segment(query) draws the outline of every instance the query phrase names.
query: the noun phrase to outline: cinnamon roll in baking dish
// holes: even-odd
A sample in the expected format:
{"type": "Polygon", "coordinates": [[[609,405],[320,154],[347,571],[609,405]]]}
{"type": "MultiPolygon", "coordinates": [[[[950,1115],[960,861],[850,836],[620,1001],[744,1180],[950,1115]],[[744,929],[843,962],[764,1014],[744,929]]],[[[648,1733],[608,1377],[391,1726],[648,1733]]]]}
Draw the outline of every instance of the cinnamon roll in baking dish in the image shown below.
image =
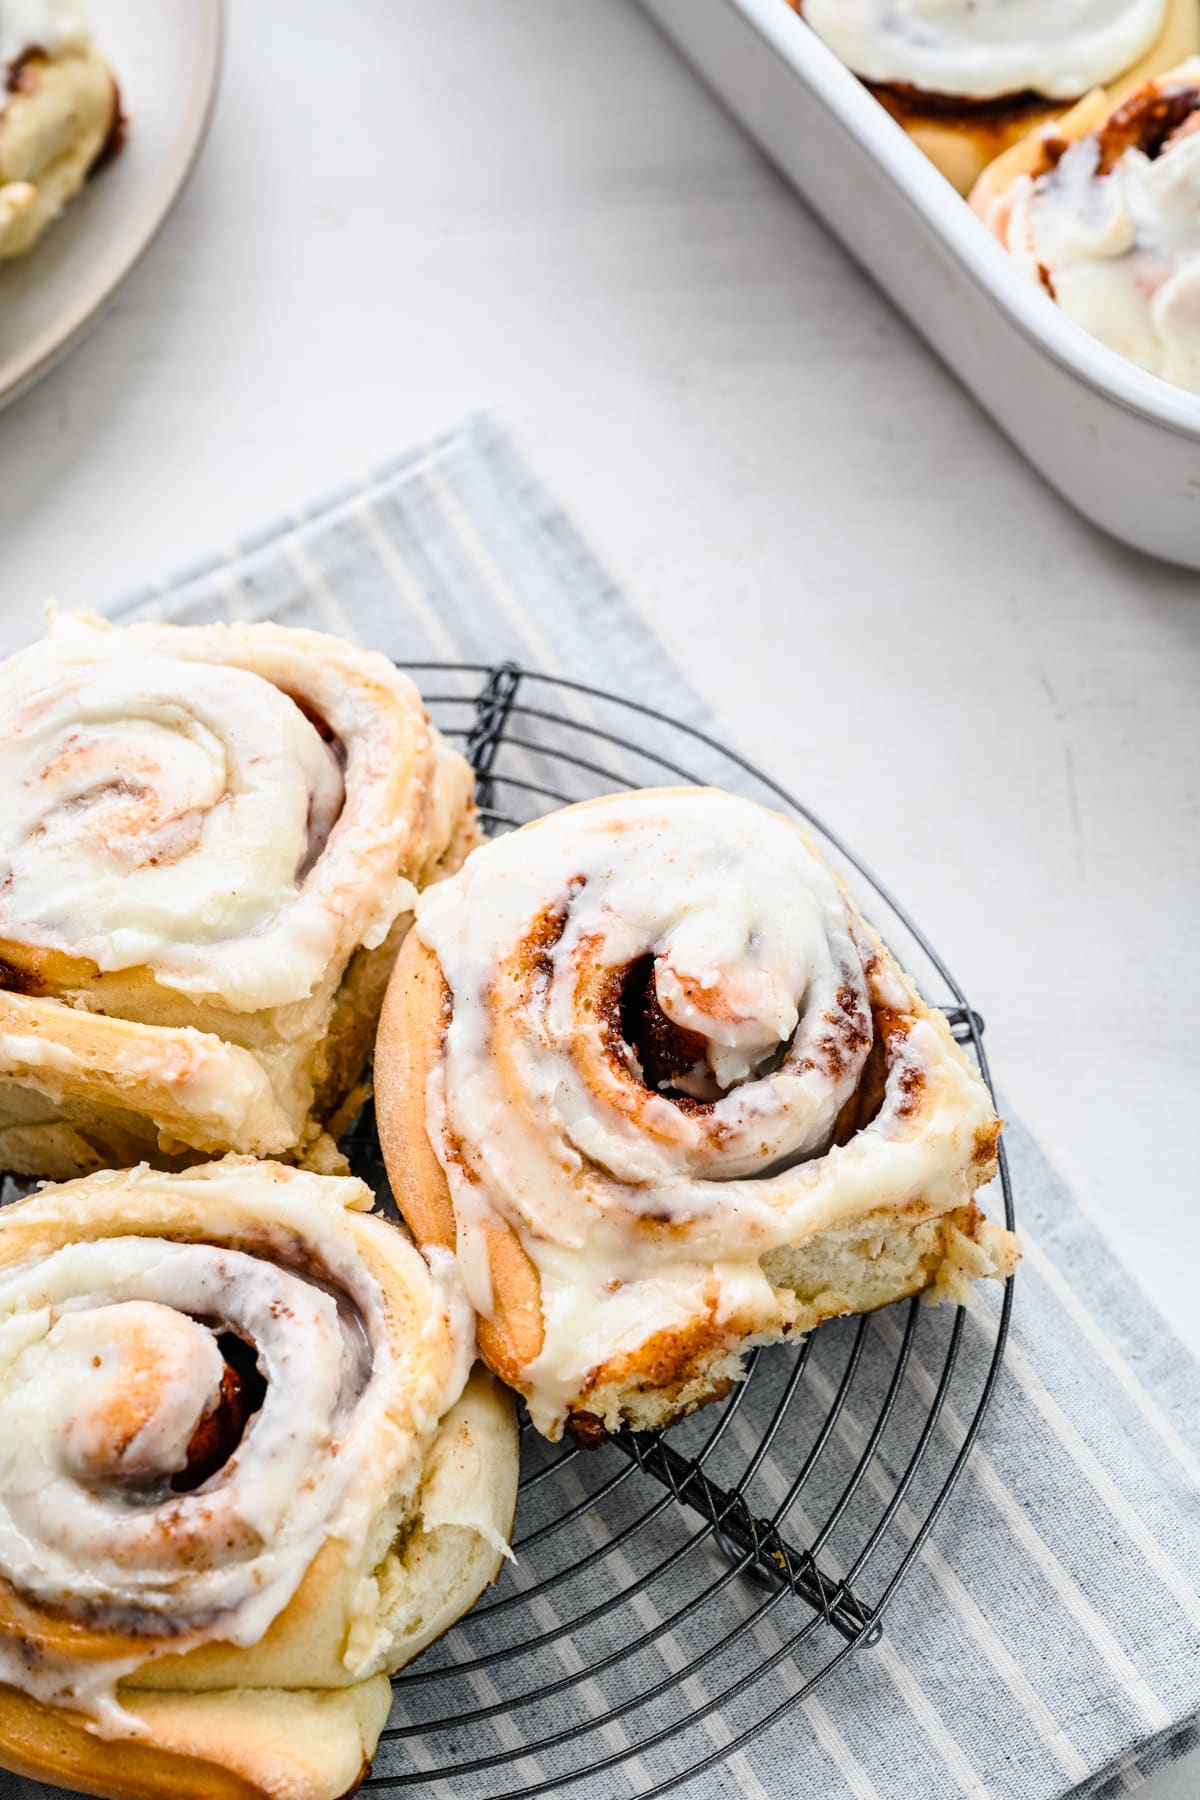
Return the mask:
{"type": "Polygon", "coordinates": [[[363,1776],[389,1708],[389,1675],[442,1633],[496,1576],[511,1523],[517,1480],[517,1434],[510,1400],[486,1373],[471,1374],[475,1325],[450,1256],[422,1257],[393,1225],[368,1213],[370,1192],[358,1181],[234,1158],[179,1173],[107,1172],[43,1192],[0,1211],[0,1766],[101,1795],[243,1800],[335,1800],[363,1776]]]}
{"type": "Polygon", "coordinates": [[[115,82],[94,45],[81,8],[71,0],[0,0],[0,261],[29,250],[60,212],[119,133],[119,102],[115,82]]]}
{"type": "Polygon", "coordinates": [[[1029,276],[1083,329],[1144,369],[1200,394],[1200,60],[1199,56],[1146,85],[1115,107],[1097,90],[1064,117],[1011,149],[986,171],[971,196],[972,205],[1029,276]]]}
{"type": "Polygon", "coordinates": [[[961,192],[967,193],[987,163],[1040,123],[1058,115],[1095,85],[1105,85],[1118,97],[1200,48],[1200,0],[788,0],[844,62],[870,85],[875,94],[961,192]]]}
{"type": "Polygon", "coordinates": [[[384,657],[321,634],[263,624],[182,628],[148,623],[114,629],[93,618],[59,616],[46,639],[0,667],[0,1168],[55,1178],[148,1159],[164,1166],[227,1150],[259,1155],[311,1155],[321,1130],[352,1106],[388,975],[418,887],[458,863],[474,836],[470,770],[429,725],[414,685],[384,657]]]}
{"type": "Polygon", "coordinates": [[[746,1348],[924,1290],[958,1299],[972,1277],[1010,1273],[1019,1254],[1013,1236],[985,1220],[973,1196],[994,1172],[999,1125],[986,1090],[938,1014],[928,1009],[814,849],[789,820],[725,793],[694,789],[620,794],[558,812],[474,852],[456,876],[425,895],[389,987],[376,1054],[377,1103],[383,1147],[397,1200],[420,1243],[457,1249],[487,1361],[524,1395],[542,1432],[659,1425],[720,1394],[739,1376],[746,1348]]]}

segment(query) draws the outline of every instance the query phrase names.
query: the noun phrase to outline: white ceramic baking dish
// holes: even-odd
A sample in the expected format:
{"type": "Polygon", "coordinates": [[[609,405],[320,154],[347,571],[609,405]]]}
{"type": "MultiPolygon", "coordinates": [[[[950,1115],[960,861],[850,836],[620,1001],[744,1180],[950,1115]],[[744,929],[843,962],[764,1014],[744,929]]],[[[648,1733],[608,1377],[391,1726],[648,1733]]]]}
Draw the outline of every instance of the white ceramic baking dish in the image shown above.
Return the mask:
{"type": "Polygon", "coordinates": [[[643,5],[831,228],[1050,483],[1097,525],[1137,548],[1200,569],[1200,399],[1148,375],[1088,337],[1024,276],[965,203],[865,89],[782,0],[640,0],[643,5]]]}

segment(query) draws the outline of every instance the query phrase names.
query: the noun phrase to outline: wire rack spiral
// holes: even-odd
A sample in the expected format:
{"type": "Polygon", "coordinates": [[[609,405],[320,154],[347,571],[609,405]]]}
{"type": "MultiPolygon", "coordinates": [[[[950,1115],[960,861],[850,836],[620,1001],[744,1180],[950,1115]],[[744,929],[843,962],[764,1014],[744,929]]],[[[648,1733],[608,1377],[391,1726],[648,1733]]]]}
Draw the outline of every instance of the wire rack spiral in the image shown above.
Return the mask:
{"type": "MultiPolygon", "coordinates": [[[[395,1682],[393,1713],[365,1788],[390,1797],[417,1791],[473,1800],[530,1800],[586,1782],[588,1796],[658,1796],[723,1763],[798,1705],[851,1654],[879,1642],[884,1612],[947,1503],[984,1419],[1001,1363],[1013,1299],[1008,1282],[991,1336],[980,1342],[963,1308],[924,1308],[915,1300],[870,1317],[831,1321],[797,1346],[756,1353],[747,1382],[667,1435],[623,1433],[599,1450],[545,1443],[525,1423],[514,1562],[473,1613],[395,1682]]],[[[434,723],[464,747],[477,773],[480,816],[488,832],[502,832],[559,805],[628,786],[702,782],[730,788],[799,816],[852,883],[866,912],[938,1005],[989,1081],[981,1020],[923,935],[869,870],[783,788],[700,730],[616,695],[512,666],[405,664],[421,684],[434,723]]],[[[382,1192],[383,1174],[369,1109],[346,1146],[357,1169],[382,1192]]],[[[1008,1225],[1014,1225],[1010,1177],[1002,1148],[999,1178],[1008,1225]]]]}

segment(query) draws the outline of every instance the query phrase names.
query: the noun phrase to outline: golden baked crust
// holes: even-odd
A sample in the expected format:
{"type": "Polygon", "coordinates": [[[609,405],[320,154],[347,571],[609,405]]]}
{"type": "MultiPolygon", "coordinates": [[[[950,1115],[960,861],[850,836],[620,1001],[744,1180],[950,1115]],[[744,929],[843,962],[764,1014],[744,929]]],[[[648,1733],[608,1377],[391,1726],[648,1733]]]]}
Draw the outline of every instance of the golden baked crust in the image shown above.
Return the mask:
{"type": "MultiPolygon", "coordinates": [[[[995,1173],[999,1120],[941,1016],[928,1008],[844,895],[846,924],[861,957],[871,1022],[841,988],[824,1050],[841,1033],[837,1080],[859,1065],[832,1136],[791,1168],[773,1159],[762,1184],[744,1179],[744,1159],[731,1169],[729,1215],[723,1211],[720,1164],[739,1128],[721,1115],[732,1089],[709,1103],[675,1090],[663,1112],[672,1035],[684,1069],[704,1055],[704,1041],[670,1023],[652,997],[632,1019],[627,999],[610,1003],[645,957],[615,967],[602,944],[605,912],[636,939],[636,904],[622,891],[607,899],[614,868],[645,861],[646,838],[624,851],[621,837],[643,825],[667,839],[677,809],[707,796],[671,790],[594,801],[528,826],[508,840],[503,869],[481,850],[439,900],[454,894],[460,922],[500,891],[514,918],[526,905],[513,891],[525,844],[530,858],[547,829],[576,834],[563,842],[556,899],[511,938],[493,966],[475,949],[467,963],[486,987],[457,990],[433,943],[458,943],[444,903],[431,926],[423,907],[396,965],[380,1022],[374,1073],[381,1142],[397,1202],[419,1243],[458,1250],[479,1314],[479,1348],[493,1369],[527,1396],[535,1424],[554,1437],[567,1421],[586,1430],[660,1426],[727,1390],[749,1345],[806,1331],[830,1316],[868,1310],[918,1292],[959,1300],[972,1278],[1010,1274],[1019,1253],[1014,1237],[985,1218],[972,1196],[995,1173]],[[488,1084],[470,1089],[447,1044],[460,1006],[488,1084]],[[676,1107],[708,1137],[685,1152],[701,1179],[676,1162],[676,1107]],[[619,1327],[604,1326],[604,1289],[646,1295],[619,1327]],[[559,1351],[567,1314],[599,1318],[584,1348],[559,1351]],[[631,1133],[647,1149],[637,1180],[615,1172],[631,1133]],[[592,896],[587,922],[570,923],[581,892],[592,896]],[[611,826],[611,838],[594,855],[586,833],[611,826]],[[682,1260],[687,1284],[663,1301],[682,1260]]],[[[671,941],[670,884],[683,895],[689,855],[677,847],[655,893],[660,966],[671,941]]],[[[767,1065],[745,1090],[770,1118],[779,1080],[767,1065]]],[[[732,965],[706,999],[716,1021],[742,979],[732,965]]],[[[705,908],[693,895],[684,909],[690,931],[705,908]]]]}
{"type": "Polygon", "coordinates": [[[238,1158],[176,1175],[118,1171],[46,1191],[0,1215],[0,1313],[26,1323],[5,1383],[5,1430],[13,1444],[21,1394],[50,1379],[65,1352],[52,1316],[63,1301],[101,1360],[125,1357],[98,1396],[84,1379],[55,1389],[53,1505],[66,1527],[46,1535],[24,1507],[21,1471],[37,1467],[38,1433],[22,1445],[15,1485],[0,1467],[0,1509],[19,1512],[31,1557],[0,1573],[0,1766],[108,1796],[241,1795],[287,1800],[336,1800],[364,1774],[389,1708],[389,1675],[442,1634],[496,1576],[513,1520],[519,1455],[511,1402],[485,1371],[464,1378],[473,1352],[472,1320],[448,1263],[432,1275],[397,1228],[362,1210],[371,1200],[361,1183],[238,1158]],[[254,1346],[266,1388],[248,1422],[226,1415],[228,1363],[216,1412],[190,1437],[188,1474],[174,1495],[129,1456],[156,1457],[147,1435],[185,1393],[194,1350],[174,1369],[159,1313],[173,1305],[188,1346],[258,1315],[264,1335],[254,1346]],[[324,1424],[321,1377],[289,1395],[288,1357],[313,1370],[313,1329],[291,1310],[314,1277],[354,1329],[334,1328],[330,1343],[343,1368],[324,1424]],[[285,1412],[314,1437],[308,1472],[300,1482],[272,1477],[276,1424],[285,1412]],[[179,1255],[196,1249],[211,1323],[202,1327],[189,1311],[179,1255]],[[96,1557],[97,1507],[116,1486],[126,1493],[118,1536],[96,1557]],[[79,1566],[62,1591],[91,1597],[56,1600],[57,1569],[79,1566]],[[264,1591],[275,1614],[261,1630],[250,1621],[264,1591]],[[362,1341],[370,1362],[350,1381],[362,1341]],[[254,1532],[242,1543],[239,1518],[254,1520],[254,1532]]]}
{"type": "MultiPolygon", "coordinates": [[[[443,1167],[431,1144],[426,1115],[426,1083],[439,1058],[450,997],[435,954],[415,935],[411,935],[392,975],[379,1023],[375,1064],[375,1096],[379,1135],[392,1188],[399,1208],[419,1244],[456,1251],[457,1227],[453,1202],[443,1167]]],[[[487,1250],[495,1297],[495,1310],[477,1320],[479,1348],[486,1361],[510,1386],[520,1388],[524,1370],[540,1353],[543,1337],[540,1284],[536,1270],[514,1229],[499,1217],[487,1220],[487,1250]]]]}
{"type": "Polygon", "coordinates": [[[338,1128],[360,1083],[384,986],[409,921],[412,890],[454,869],[475,839],[470,770],[429,725],[415,689],[386,659],[322,634],[263,625],[110,628],[95,620],[56,620],[51,638],[0,668],[7,720],[0,732],[0,758],[42,811],[25,822],[13,858],[30,864],[23,890],[0,897],[0,1168],[55,1180],[144,1159],[168,1168],[220,1152],[308,1157],[328,1122],[338,1128]],[[273,871],[256,910],[246,896],[274,852],[270,837],[234,836],[249,791],[270,830],[310,831],[309,851],[293,875],[273,871]],[[304,825],[305,782],[325,783],[320,829],[304,825]],[[98,887],[107,884],[116,924],[97,931],[98,887]],[[120,950],[146,918],[146,961],[120,950]],[[308,764],[291,763],[276,743],[285,726],[308,764]],[[145,900],[122,911],[119,886],[137,880],[145,900]],[[254,713],[269,700],[278,713],[256,729],[254,713]],[[48,866],[35,861],[45,844],[55,846],[48,866]],[[256,794],[254,771],[273,758],[256,794]],[[123,684],[116,703],[103,685],[123,684]]]}
{"type": "Polygon", "coordinates": [[[28,252],[61,212],[113,141],[119,125],[119,100],[115,82],[97,51],[84,47],[51,57],[38,50],[23,57],[19,66],[8,71],[8,99],[0,113],[0,261],[28,252]]]}
{"type": "MultiPolygon", "coordinates": [[[[1035,94],[1010,95],[996,101],[970,102],[953,96],[928,94],[894,85],[869,83],[871,92],[961,194],[968,195],[987,166],[1015,144],[1071,112],[1074,103],[1047,103],[1035,94]]],[[[1109,85],[1109,96],[1118,101],[1147,81],[1200,50],[1200,0],[1171,0],[1162,31],[1150,50],[1109,85]]],[[[803,16],[803,0],[785,0],[803,16]]]]}
{"type": "Polygon", "coordinates": [[[339,1800],[353,1791],[365,1776],[390,1706],[391,1684],[382,1676],[343,1691],[246,1690],[183,1695],[141,1693],[126,1697],[127,1710],[146,1728],[147,1738],[99,1739],[62,1711],[53,1711],[12,1689],[0,1687],[0,1761],[14,1773],[112,1800],[152,1800],[178,1796],[182,1800],[339,1800]]]}

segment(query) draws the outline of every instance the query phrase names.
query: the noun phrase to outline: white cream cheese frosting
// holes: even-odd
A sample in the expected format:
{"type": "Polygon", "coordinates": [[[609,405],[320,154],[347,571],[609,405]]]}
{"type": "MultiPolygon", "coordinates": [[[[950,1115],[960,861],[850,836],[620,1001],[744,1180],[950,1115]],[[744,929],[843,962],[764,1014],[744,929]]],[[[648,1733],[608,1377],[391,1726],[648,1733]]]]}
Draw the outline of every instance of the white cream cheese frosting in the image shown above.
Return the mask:
{"type": "Polygon", "coordinates": [[[1200,393],[1200,59],[1192,59],[1169,77],[1170,88],[1195,84],[1196,100],[1190,117],[1153,155],[1134,141],[1105,168],[1102,133],[1092,132],[1069,144],[1055,166],[1037,175],[1020,175],[993,206],[991,224],[1019,265],[1048,291],[1060,308],[1089,334],[1149,372],[1192,392],[1200,393]]]}
{"type": "Polygon", "coordinates": [[[760,1262],[765,1253],[888,1204],[924,1203],[931,1211],[962,1202],[976,1135],[993,1121],[988,1095],[939,1020],[916,1014],[913,990],[885,964],[834,878],[789,820],[712,789],[626,794],[562,812],[475,850],[458,875],[421,895],[415,932],[436,955],[451,999],[442,1055],[431,1070],[426,1098],[427,1131],[452,1193],[463,1277],[478,1311],[494,1316],[485,1234],[496,1217],[512,1227],[540,1275],[545,1342],[525,1389],[535,1425],[552,1435],[595,1367],[697,1317],[775,1319],[780,1311],[760,1262]],[[696,1063],[652,1092],[603,992],[649,957],[658,1009],[696,1037],[696,1063]],[[857,1090],[873,1040],[872,1004],[913,1014],[893,1052],[886,1093],[873,1123],[840,1147],[833,1142],[840,1112],[857,1090]],[[910,1127],[909,1073],[920,1070],[924,1108],[919,1134],[910,1127]]]}
{"type": "Polygon", "coordinates": [[[973,100],[995,99],[1028,91],[1052,100],[1069,100],[1120,75],[1149,50],[1163,27],[1169,0],[804,0],[803,17],[841,59],[864,79],[973,100]]]}

